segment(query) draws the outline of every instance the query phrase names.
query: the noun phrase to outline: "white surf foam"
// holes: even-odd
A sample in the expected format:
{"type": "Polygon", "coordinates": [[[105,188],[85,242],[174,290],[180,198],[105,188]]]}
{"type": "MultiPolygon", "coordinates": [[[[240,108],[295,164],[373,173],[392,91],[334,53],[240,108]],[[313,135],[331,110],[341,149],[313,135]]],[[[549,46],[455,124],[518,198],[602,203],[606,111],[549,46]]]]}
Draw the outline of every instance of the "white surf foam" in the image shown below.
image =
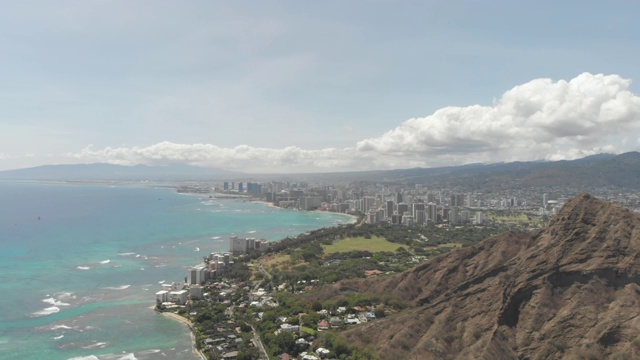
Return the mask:
{"type": "Polygon", "coordinates": [[[57,306],[53,306],[44,309],[40,311],[35,312],[33,315],[37,317],[50,315],[53,314],[54,314],[60,311],[60,308],[56,307],[57,306]]]}
{"type": "Polygon", "coordinates": [[[53,337],[54,340],[58,340],[63,338],[64,336],[65,335],[61,335],[59,336],[53,337]]]}
{"type": "Polygon", "coordinates": [[[214,240],[216,240],[222,238],[220,236],[216,236],[211,238],[214,240]]]}
{"type": "Polygon", "coordinates": [[[147,350],[139,352],[139,355],[148,355],[158,353],[162,351],[163,350],[155,349],[149,349],[151,350],[147,350]]]}
{"type": "Polygon", "coordinates": [[[81,347],[84,349],[88,349],[103,348],[107,346],[109,344],[106,342],[98,342],[93,344],[81,347]]]}
{"type": "Polygon", "coordinates": [[[130,354],[127,354],[122,357],[118,358],[118,360],[137,360],[133,353],[128,353],[130,354]]]}
{"type": "Polygon", "coordinates": [[[91,268],[87,266],[77,266],[76,269],[79,270],[90,270],[91,268]]]}
{"type": "Polygon", "coordinates": [[[69,358],[68,360],[99,360],[99,358],[97,356],[93,355],[88,355],[90,356],[85,356],[69,358]]]}
{"type": "Polygon", "coordinates": [[[62,292],[60,293],[56,293],[59,299],[67,299],[65,298],[72,299],[76,299],[76,295],[70,292],[62,292]]]}
{"type": "Polygon", "coordinates": [[[48,298],[46,298],[41,301],[44,302],[54,306],[69,306],[70,304],[58,300],[52,297],[48,298]]]}
{"type": "Polygon", "coordinates": [[[198,248],[197,246],[194,251],[197,252],[201,251],[200,250],[199,246],[198,248]]]}
{"type": "Polygon", "coordinates": [[[253,230],[251,231],[246,232],[250,234],[256,233],[256,230],[253,230]]]}
{"type": "Polygon", "coordinates": [[[122,256],[131,256],[136,254],[132,252],[127,252],[125,253],[120,253],[117,255],[122,256]]]}
{"type": "Polygon", "coordinates": [[[103,289],[116,290],[124,290],[130,287],[132,285],[121,285],[123,286],[111,287],[106,287],[103,289]]]}
{"type": "Polygon", "coordinates": [[[66,329],[67,330],[73,329],[73,328],[66,325],[54,325],[56,326],[52,326],[51,329],[52,330],[66,329]]]}
{"type": "Polygon", "coordinates": [[[111,260],[109,259],[101,261],[100,260],[100,264],[106,264],[110,263],[111,260]]]}
{"type": "Polygon", "coordinates": [[[160,284],[166,283],[165,282],[165,280],[162,280],[157,282],[160,284]]]}

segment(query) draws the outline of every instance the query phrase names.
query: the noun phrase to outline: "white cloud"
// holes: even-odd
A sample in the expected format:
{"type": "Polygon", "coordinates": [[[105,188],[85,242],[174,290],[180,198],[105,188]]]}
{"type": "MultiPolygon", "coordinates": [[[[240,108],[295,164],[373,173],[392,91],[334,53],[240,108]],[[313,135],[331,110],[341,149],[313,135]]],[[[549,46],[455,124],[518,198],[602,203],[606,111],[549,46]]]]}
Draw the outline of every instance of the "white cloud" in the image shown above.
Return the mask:
{"type": "Polygon", "coordinates": [[[509,90],[491,106],[445,107],[426,117],[407,120],[394,129],[379,137],[359,141],[356,147],[358,151],[425,159],[426,164],[431,160],[444,159],[457,163],[475,161],[501,161],[574,158],[586,154],[604,151],[624,151],[615,145],[623,142],[622,138],[632,133],[637,136],[640,128],[640,98],[629,91],[630,81],[615,75],[606,76],[584,73],[567,82],[563,80],[555,82],[549,79],[537,79],[509,90]]]}
{"type": "Polygon", "coordinates": [[[184,163],[228,169],[243,170],[262,172],[275,172],[288,170],[295,171],[329,171],[333,169],[357,168],[362,169],[367,167],[357,165],[358,157],[349,149],[339,149],[329,148],[317,150],[307,150],[296,147],[286,147],[281,149],[261,148],[243,145],[232,148],[225,148],[210,144],[177,144],[169,142],[164,142],[146,147],[120,147],[114,148],[108,147],[101,150],[93,150],[91,145],[76,154],[68,154],[74,158],[92,161],[102,161],[121,165],[148,164],[184,163]]]}
{"type": "Polygon", "coordinates": [[[640,98],[629,91],[630,81],[619,76],[584,73],[567,82],[563,80],[537,79],[513,88],[494,101],[492,106],[445,107],[426,117],[409,119],[381,136],[360,141],[354,147],[308,150],[297,147],[265,148],[242,145],[231,148],[225,148],[210,144],[179,144],[164,142],[145,147],[122,147],[94,150],[90,147],[68,156],[86,161],[100,161],[129,165],[141,163],[152,164],[179,162],[256,172],[310,171],[314,172],[437,166],[481,162],[572,159],[603,152],[619,152],[632,150],[624,144],[634,144],[629,139],[640,138],[640,98]]]}

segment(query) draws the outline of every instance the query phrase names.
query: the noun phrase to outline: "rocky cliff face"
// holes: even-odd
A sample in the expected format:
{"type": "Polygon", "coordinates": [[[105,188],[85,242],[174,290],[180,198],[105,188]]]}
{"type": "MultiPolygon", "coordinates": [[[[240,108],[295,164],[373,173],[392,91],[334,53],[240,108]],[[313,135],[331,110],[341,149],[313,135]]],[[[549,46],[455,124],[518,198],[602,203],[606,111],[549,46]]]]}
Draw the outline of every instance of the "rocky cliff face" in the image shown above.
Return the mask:
{"type": "Polygon", "coordinates": [[[508,233],[484,241],[478,245],[447,254],[399,275],[368,285],[374,293],[392,292],[413,303],[414,309],[346,332],[345,336],[352,342],[373,348],[384,359],[606,359],[640,359],[640,215],[610,203],[599,200],[584,193],[568,202],[547,228],[531,233],[508,233]]]}

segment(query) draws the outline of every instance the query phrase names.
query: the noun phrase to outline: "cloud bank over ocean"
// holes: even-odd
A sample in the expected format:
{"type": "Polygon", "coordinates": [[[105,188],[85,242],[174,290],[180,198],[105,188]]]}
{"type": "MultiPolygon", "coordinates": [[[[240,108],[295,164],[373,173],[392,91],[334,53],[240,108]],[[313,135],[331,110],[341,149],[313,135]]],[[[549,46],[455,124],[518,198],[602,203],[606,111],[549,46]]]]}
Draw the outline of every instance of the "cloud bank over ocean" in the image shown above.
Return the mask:
{"type": "MultiPolygon", "coordinates": [[[[298,147],[267,148],[244,145],[226,148],[210,144],[178,144],[168,141],[149,146],[107,147],[99,150],[89,146],[77,153],[66,154],[70,158],[85,162],[102,162],[125,165],[145,164],[158,165],[177,162],[251,172],[314,172],[442,166],[479,162],[489,162],[573,159],[603,152],[619,153],[638,149],[640,145],[640,97],[630,91],[631,80],[615,75],[583,73],[570,80],[536,79],[508,90],[490,106],[444,107],[425,117],[409,119],[378,137],[361,140],[351,147],[341,148],[305,149],[298,147]]],[[[282,143],[286,145],[286,134],[282,133],[282,143]]]]}

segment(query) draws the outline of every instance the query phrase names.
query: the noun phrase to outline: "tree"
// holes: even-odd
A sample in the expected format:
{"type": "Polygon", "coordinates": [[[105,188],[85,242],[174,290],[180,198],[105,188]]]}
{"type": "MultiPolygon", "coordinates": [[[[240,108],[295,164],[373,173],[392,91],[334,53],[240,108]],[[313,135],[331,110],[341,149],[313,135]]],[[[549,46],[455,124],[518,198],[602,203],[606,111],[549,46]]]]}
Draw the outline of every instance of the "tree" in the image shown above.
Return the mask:
{"type": "Polygon", "coordinates": [[[294,351],[295,345],[295,338],[293,334],[288,332],[281,331],[274,337],[272,346],[273,345],[280,349],[274,354],[276,355],[285,352],[289,353],[294,351]]]}
{"type": "Polygon", "coordinates": [[[317,300],[316,300],[312,303],[311,308],[312,310],[318,312],[316,311],[321,311],[323,308],[321,303],[317,300]]]}

